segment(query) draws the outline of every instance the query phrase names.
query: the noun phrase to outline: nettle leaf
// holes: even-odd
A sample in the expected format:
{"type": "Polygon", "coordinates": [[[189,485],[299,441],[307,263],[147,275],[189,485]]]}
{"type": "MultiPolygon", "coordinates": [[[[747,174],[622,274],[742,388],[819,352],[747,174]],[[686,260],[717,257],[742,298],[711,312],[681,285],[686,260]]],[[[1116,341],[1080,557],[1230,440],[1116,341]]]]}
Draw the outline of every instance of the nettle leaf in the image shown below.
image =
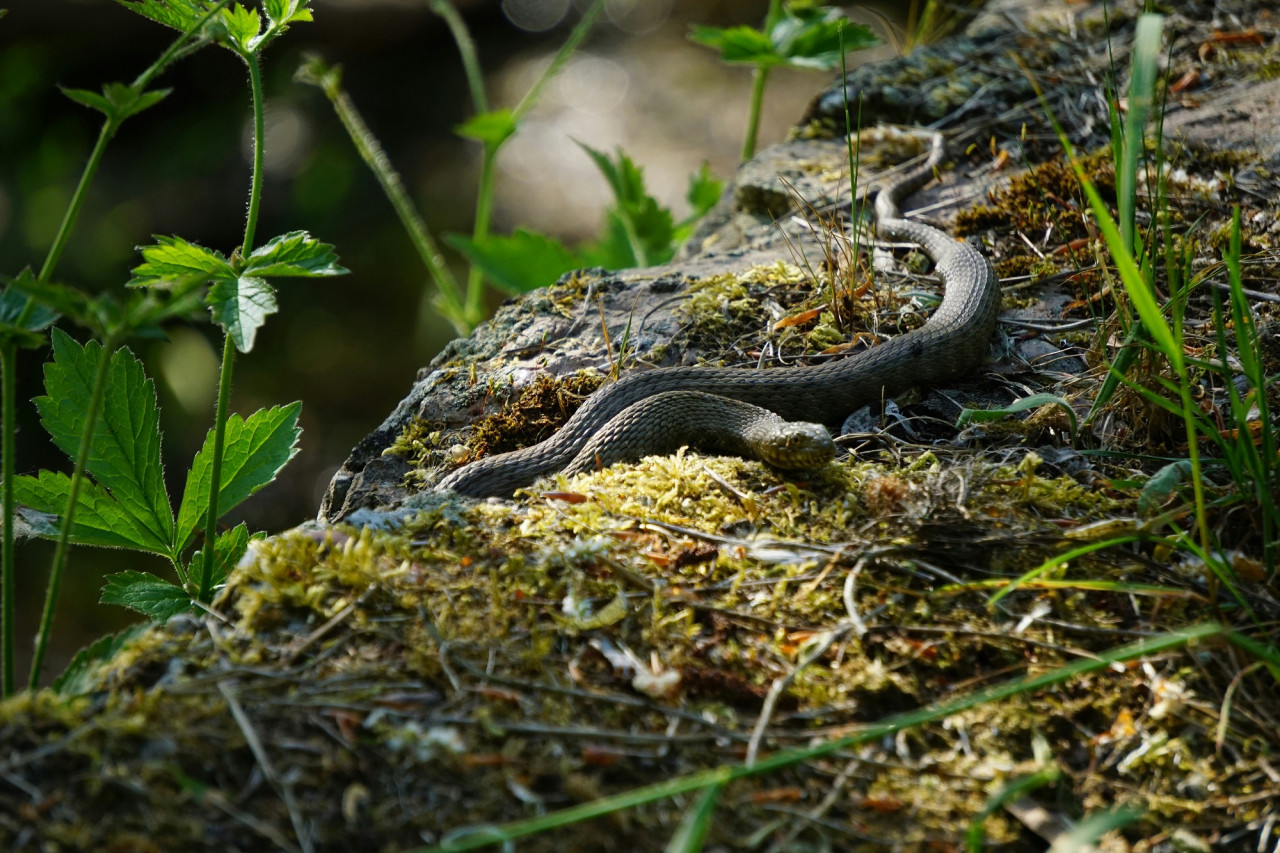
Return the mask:
{"type": "Polygon", "coordinates": [[[136,247],[145,261],[132,270],[134,277],[128,282],[128,286],[171,287],[179,283],[185,283],[194,277],[209,280],[220,278],[234,278],[236,273],[228,260],[219,252],[205,248],[176,236],[164,237],[156,235],[154,245],[136,247]]]}
{"type": "Polygon", "coordinates": [[[206,298],[213,320],[234,342],[237,349],[242,353],[247,353],[252,349],[258,329],[265,323],[266,317],[278,310],[274,288],[261,278],[246,275],[230,279],[219,279],[213,283],[206,298]]]}
{"type": "Polygon", "coordinates": [[[116,633],[103,636],[77,652],[61,675],[53,682],[52,687],[56,693],[66,696],[73,696],[83,694],[95,686],[90,677],[100,668],[96,665],[109,661],[120,651],[150,627],[147,623],[139,623],[130,626],[116,633]]]}
{"type": "Polygon", "coordinates": [[[583,253],[595,263],[614,269],[625,267],[644,266],[664,262],[674,255],[676,231],[672,214],[647,192],[642,170],[618,148],[616,160],[579,142],[580,147],[590,156],[609,183],[615,197],[615,206],[606,214],[606,238],[596,247],[583,253]]]}
{"type": "Polygon", "coordinates": [[[112,105],[106,97],[85,89],[74,89],[58,86],[59,90],[67,97],[75,102],[110,116],[113,111],[112,105]]]}
{"type": "Polygon", "coordinates": [[[840,64],[843,37],[843,51],[859,50],[877,44],[878,40],[867,26],[850,23],[836,7],[802,7],[792,5],[784,7],[783,13],[766,26],[767,32],[744,26],[729,28],[695,27],[689,37],[694,41],[720,51],[722,60],[729,63],[745,63],[767,68],[783,65],[805,69],[830,70],[840,64]]]}
{"type": "Polygon", "coordinates": [[[100,598],[100,603],[120,605],[141,612],[156,622],[164,622],[175,615],[189,609],[193,606],[189,596],[182,587],[146,572],[136,571],[128,571],[109,575],[100,598]]]}
{"type": "Polygon", "coordinates": [[[223,9],[220,13],[220,18],[229,38],[238,49],[245,53],[252,52],[256,38],[261,30],[261,20],[256,9],[247,8],[237,3],[233,7],[223,9]]]}
{"type": "Polygon", "coordinates": [[[57,318],[59,314],[42,304],[44,300],[37,298],[35,278],[30,269],[23,269],[0,294],[0,341],[8,340],[23,348],[34,348],[42,346],[46,339],[44,332],[57,318]],[[35,304],[28,305],[34,298],[35,304]]]}
{"type": "MultiPolygon", "coordinates": [[[[302,403],[295,402],[286,406],[257,411],[246,420],[234,414],[229,417],[225,427],[225,447],[219,494],[219,518],[276,478],[278,473],[297,452],[297,441],[301,431],[297,424],[302,403]]],[[[212,470],[214,434],[211,429],[188,474],[178,518],[176,542],[178,551],[187,548],[194,536],[194,532],[207,513],[212,470]]]]}
{"type": "Polygon", "coordinates": [[[261,277],[323,277],[347,274],[349,271],[337,263],[338,258],[331,244],[323,243],[310,236],[307,231],[294,231],[274,238],[251,253],[245,261],[243,273],[261,277]]]}
{"type": "MultiPolygon", "coordinates": [[[[209,589],[215,588],[224,581],[231,568],[235,566],[246,553],[251,536],[245,523],[241,523],[234,528],[219,535],[215,543],[215,564],[213,576],[210,580],[209,589]]],[[[200,550],[193,554],[188,574],[195,584],[201,585],[203,580],[204,551],[200,550]]]]}
{"type": "Polygon", "coordinates": [[[724,182],[715,177],[711,172],[709,163],[704,160],[699,171],[690,177],[686,198],[692,209],[690,219],[698,219],[705,215],[719,200],[724,188],[724,182]]]}
{"type": "Polygon", "coordinates": [[[170,89],[147,91],[141,91],[132,86],[117,82],[105,84],[101,95],[82,89],[58,88],[71,100],[101,112],[111,120],[119,122],[156,104],[170,93],[170,89]]]}
{"type": "Polygon", "coordinates": [[[454,127],[454,132],[462,137],[476,140],[491,146],[496,147],[516,133],[518,126],[517,121],[512,111],[508,109],[501,109],[475,115],[465,122],[454,127]]]}
{"type": "Polygon", "coordinates": [[[480,268],[496,287],[511,295],[523,293],[554,282],[566,272],[584,266],[582,258],[552,237],[518,228],[511,236],[491,236],[481,244],[460,235],[446,235],[447,242],[480,268]]]}
{"type": "Polygon", "coordinates": [[[689,36],[691,40],[713,49],[719,50],[723,61],[731,63],[745,63],[769,66],[781,64],[782,60],[775,52],[773,44],[765,33],[748,26],[725,28],[706,26],[694,26],[689,36]]]}
{"type": "Polygon", "coordinates": [[[283,26],[293,22],[306,21],[313,21],[312,12],[307,8],[309,0],[266,0],[264,7],[269,20],[276,26],[283,26]]]}
{"type": "Polygon", "coordinates": [[[116,0],[123,6],[160,24],[184,31],[194,27],[213,4],[207,0],[203,3],[196,0],[134,0],[116,0]]]}
{"type": "MultiPolygon", "coordinates": [[[[108,491],[126,514],[137,522],[136,545],[163,553],[172,538],[173,518],[163,479],[159,414],[154,384],[146,375],[141,362],[124,346],[110,355],[100,412],[84,467],[108,491]]],[[[45,395],[33,399],[44,427],[59,448],[73,459],[78,452],[95,379],[103,359],[108,357],[99,343],[93,341],[82,347],[61,330],[53,330],[53,360],[45,365],[45,395]]]]}
{"type": "MultiPolygon", "coordinates": [[[[70,538],[76,544],[100,547],[136,549],[165,556],[169,555],[169,541],[158,541],[147,526],[124,510],[108,491],[87,478],[81,484],[77,494],[77,507],[70,538]]],[[[32,534],[45,538],[56,538],[59,534],[72,480],[65,474],[42,470],[37,477],[22,475],[14,479],[16,502],[53,518],[53,524],[29,523],[32,534]]]]}

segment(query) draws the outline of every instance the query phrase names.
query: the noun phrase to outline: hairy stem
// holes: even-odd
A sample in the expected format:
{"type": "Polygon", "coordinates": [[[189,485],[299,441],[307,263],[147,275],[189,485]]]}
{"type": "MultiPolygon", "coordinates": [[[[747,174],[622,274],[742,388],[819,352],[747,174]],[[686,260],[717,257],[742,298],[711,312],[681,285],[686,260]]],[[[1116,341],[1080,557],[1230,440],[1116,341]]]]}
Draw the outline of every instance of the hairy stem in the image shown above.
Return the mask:
{"type": "Polygon", "coordinates": [[[460,285],[450,270],[419,212],[404,189],[401,177],[392,166],[388,157],[346,93],[340,86],[338,72],[323,68],[318,59],[303,66],[299,73],[299,79],[319,86],[327,97],[361,157],[369,167],[392,206],[437,289],[440,309],[460,335],[471,332],[471,325],[467,323],[460,285]]]}
{"type": "Polygon", "coordinates": [[[763,96],[769,72],[768,67],[758,66],[753,71],[753,81],[746,133],[744,139],[741,155],[741,160],[745,162],[753,156],[756,148],[759,125],[761,116],[763,96]]]}
{"type": "MultiPolygon", "coordinates": [[[[499,145],[485,142],[480,174],[472,239],[477,244],[483,244],[489,234],[494,192],[494,182],[499,145]]],[[[483,316],[483,274],[477,265],[473,264],[469,268],[464,317],[473,328],[483,316]]]]}
{"type": "Polygon", "coordinates": [[[215,417],[213,457],[211,468],[210,489],[204,535],[203,562],[197,598],[198,602],[206,602],[210,599],[212,580],[215,573],[217,523],[220,516],[219,500],[230,392],[235,354],[235,348],[232,336],[228,334],[224,338],[224,344],[215,417]]]}
{"type": "Polygon", "coordinates": [[[254,124],[253,157],[251,185],[242,249],[243,254],[247,256],[252,251],[260,205],[264,170],[263,166],[264,152],[264,113],[263,92],[260,67],[257,54],[251,54],[244,57],[245,61],[248,66],[251,89],[254,124]]]}

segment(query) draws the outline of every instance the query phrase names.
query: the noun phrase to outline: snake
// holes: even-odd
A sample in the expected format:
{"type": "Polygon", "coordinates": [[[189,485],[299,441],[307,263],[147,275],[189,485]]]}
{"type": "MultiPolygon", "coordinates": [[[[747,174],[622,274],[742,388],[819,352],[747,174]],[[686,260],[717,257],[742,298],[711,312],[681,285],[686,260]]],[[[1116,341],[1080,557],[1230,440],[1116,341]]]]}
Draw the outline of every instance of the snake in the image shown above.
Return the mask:
{"type": "Polygon", "coordinates": [[[911,386],[933,385],[965,375],[982,362],[995,329],[1001,301],[998,279],[989,261],[973,247],[928,224],[904,218],[898,204],[931,180],[946,154],[942,135],[934,130],[912,132],[931,141],[929,154],[921,163],[880,183],[874,203],[876,236],[882,241],[917,244],[932,260],[944,286],[941,302],[924,325],[847,357],[825,363],[775,369],[692,366],[665,367],[630,373],[594,392],[557,433],[536,445],[481,458],[454,470],[434,488],[473,497],[508,497],[541,476],[563,470],[571,473],[654,454],[670,453],[684,444],[765,458],[774,453],[779,467],[816,467],[811,461],[829,452],[816,431],[841,424],[851,412],[911,386]]]}

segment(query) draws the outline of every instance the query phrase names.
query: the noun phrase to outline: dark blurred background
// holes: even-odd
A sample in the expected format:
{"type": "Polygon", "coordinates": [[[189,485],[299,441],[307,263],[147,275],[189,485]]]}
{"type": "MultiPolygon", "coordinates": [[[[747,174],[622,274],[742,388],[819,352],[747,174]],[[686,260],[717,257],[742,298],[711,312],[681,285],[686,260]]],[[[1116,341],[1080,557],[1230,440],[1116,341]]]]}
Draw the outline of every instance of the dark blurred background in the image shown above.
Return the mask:
{"type": "MultiPolygon", "coordinates": [[[[260,332],[254,351],[237,359],[232,409],[246,415],[262,407],[303,400],[301,451],[276,482],[235,512],[253,528],[276,532],[313,517],[329,478],[354,444],[379,424],[409,389],[416,373],[454,334],[431,309],[429,281],[410,243],[320,91],[292,82],[304,51],[344,65],[343,83],[396,166],[434,234],[470,231],[480,149],[450,132],[472,112],[466,83],[450,33],[422,0],[316,0],[314,24],[298,24],[265,53],[268,163],[258,241],[298,228],[334,245],[351,275],[326,281],[278,281],[280,309],[260,332]]],[[[606,184],[573,140],[609,151],[620,145],[643,168],[651,191],[682,217],[687,178],[705,159],[722,180],[735,168],[748,106],[750,72],[726,65],[686,37],[692,23],[760,25],[768,0],[610,0],[595,29],[500,156],[494,232],[524,226],[573,242],[593,237],[610,198],[606,184]]],[[[174,90],[165,101],[126,122],[107,153],[55,278],[96,291],[121,287],[152,234],[176,235],[229,254],[241,240],[249,180],[249,100],[245,68],[228,50],[208,48],[170,68],[158,83],[174,90]]],[[[57,86],[98,90],[104,82],[133,80],[177,35],[108,0],[0,0],[10,13],[0,23],[0,275],[40,266],[101,124],[99,116],[60,95],[57,86]]],[[[459,0],[486,69],[492,108],[514,106],[588,5],[581,0],[459,0]]],[[[211,424],[220,338],[209,324],[171,327],[168,340],[131,342],[155,380],[161,401],[167,475],[176,507],[187,465],[211,424]]],[[[79,550],[72,554],[60,601],[46,680],[59,673],[77,647],[134,619],[128,611],[95,604],[103,573],[137,568],[172,577],[164,563],[131,553],[79,550]]],[[[18,471],[69,470],[70,464],[46,440],[28,400],[41,393],[42,352],[31,352],[20,361],[18,471]]],[[[779,141],[831,75],[782,71],[770,77],[760,147],[779,141]]],[[[45,543],[23,543],[17,557],[19,678],[38,622],[51,548],[45,543]]]]}

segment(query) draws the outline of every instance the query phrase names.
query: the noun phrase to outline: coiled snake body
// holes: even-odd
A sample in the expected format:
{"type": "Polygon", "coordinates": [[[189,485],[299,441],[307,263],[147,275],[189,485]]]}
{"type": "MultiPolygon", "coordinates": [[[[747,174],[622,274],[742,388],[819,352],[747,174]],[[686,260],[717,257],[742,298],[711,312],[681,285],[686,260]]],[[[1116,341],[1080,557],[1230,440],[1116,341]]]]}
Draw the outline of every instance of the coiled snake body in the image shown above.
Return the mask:
{"type": "MultiPolygon", "coordinates": [[[[914,385],[938,383],[966,373],[982,361],[995,327],[1000,306],[999,284],[990,263],[973,248],[928,225],[901,218],[898,202],[928,182],[945,154],[941,135],[933,132],[929,158],[881,187],[875,202],[877,235],[883,240],[917,243],[933,261],[945,287],[942,302],[925,325],[850,357],[818,365],[766,370],[699,367],[660,368],[628,375],[594,393],[556,434],[537,445],[476,460],[445,477],[435,488],[472,496],[508,496],[541,475],[563,469],[586,470],[599,464],[673,450],[696,433],[719,435],[722,421],[767,430],[768,412],[752,414],[758,406],[786,420],[838,425],[858,407],[879,401],[882,394],[914,385]]],[[[729,437],[711,443],[733,452],[744,452],[743,439],[729,437]]]]}

